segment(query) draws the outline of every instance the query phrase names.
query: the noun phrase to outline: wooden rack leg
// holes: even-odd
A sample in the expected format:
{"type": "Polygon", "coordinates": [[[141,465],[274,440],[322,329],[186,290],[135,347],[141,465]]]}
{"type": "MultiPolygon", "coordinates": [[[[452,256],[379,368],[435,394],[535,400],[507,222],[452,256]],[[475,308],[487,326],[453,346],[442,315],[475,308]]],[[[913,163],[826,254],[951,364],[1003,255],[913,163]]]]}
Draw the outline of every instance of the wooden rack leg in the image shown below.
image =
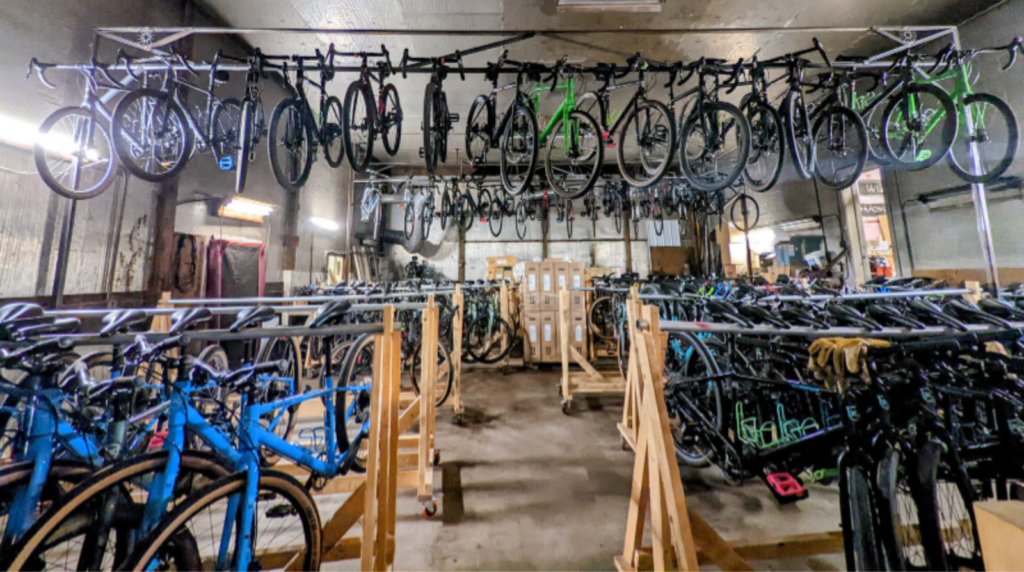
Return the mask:
{"type": "Polygon", "coordinates": [[[452,390],[453,406],[457,421],[461,421],[464,414],[464,408],[461,385],[463,335],[463,320],[465,312],[464,296],[462,292],[461,285],[457,284],[452,299],[453,306],[456,310],[453,320],[452,328],[453,346],[451,358],[454,362],[453,371],[454,376],[452,390]]]}
{"type": "MultiPolygon", "coordinates": [[[[434,446],[434,425],[436,421],[436,396],[438,341],[438,311],[434,302],[434,295],[430,294],[423,314],[423,338],[421,342],[421,381],[419,432],[417,497],[420,502],[433,504],[433,468],[434,446]]],[[[427,506],[428,512],[433,513],[433,506],[427,506]]]]}
{"type": "Polygon", "coordinates": [[[571,407],[572,396],[570,380],[569,361],[569,326],[568,322],[569,302],[569,294],[567,289],[563,288],[559,294],[559,310],[558,314],[559,318],[558,328],[561,353],[562,369],[561,391],[562,397],[562,407],[564,413],[571,407]]]}

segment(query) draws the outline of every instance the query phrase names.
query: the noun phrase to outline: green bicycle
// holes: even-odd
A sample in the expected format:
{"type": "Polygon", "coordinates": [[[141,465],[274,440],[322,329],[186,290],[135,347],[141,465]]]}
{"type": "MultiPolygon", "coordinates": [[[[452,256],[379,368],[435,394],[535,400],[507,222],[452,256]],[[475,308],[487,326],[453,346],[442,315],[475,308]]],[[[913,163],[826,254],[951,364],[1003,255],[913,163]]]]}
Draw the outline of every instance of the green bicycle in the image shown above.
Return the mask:
{"type": "Polygon", "coordinates": [[[537,85],[532,99],[534,110],[539,109],[539,94],[543,91],[565,90],[565,97],[539,136],[540,145],[546,145],[545,170],[548,181],[554,191],[561,196],[570,199],[579,198],[592,189],[601,171],[604,157],[601,131],[597,121],[590,115],[576,107],[574,76],[580,72],[580,67],[567,65],[564,58],[559,61],[550,77],[550,85],[537,85]],[[557,83],[563,73],[566,77],[564,82],[557,83]]]}

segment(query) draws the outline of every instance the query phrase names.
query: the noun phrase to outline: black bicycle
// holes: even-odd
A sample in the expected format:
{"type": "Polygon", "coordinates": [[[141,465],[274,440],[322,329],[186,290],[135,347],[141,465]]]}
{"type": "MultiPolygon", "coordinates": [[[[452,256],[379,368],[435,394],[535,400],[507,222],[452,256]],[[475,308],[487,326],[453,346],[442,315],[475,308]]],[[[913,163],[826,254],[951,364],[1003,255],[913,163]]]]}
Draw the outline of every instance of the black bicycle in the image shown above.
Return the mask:
{"type": "Polygon", "coordinates": [[[286,98],[277,105],[272,115],[268,140],[268,148],[272,170],[280,185],[289,190],[299,190],[307,180],[319,146],[323,147],[325,159],[331,167],[336,168],[341,165],[344,155],[344,139],[342,133],[343,110],[340,100],[326,93],[326,84],[334,78],[333,63],[333,53],[328,59],[317,49],[315,56],[292,56],[292,61],[296,64],[294,84],[290,80],[287,62],[283,66],[283,73],[288,91],[295,94],[295,98],[286,98]],[[305,89],[307,84],[317,88],[320,93],[318,111],[315,115],[305,89]],[[306,77],[305,62],[317,62],[320,73],[320,81],[316,82],[306,77]]]}
{"type": "Polygon", "coordinates": [[[386,152],[393,157],[398,151],[401,139],[403,114],[397,90],[393,84],[384,82],[394,73],[388,50],[382,44],[380,52],[356,52],[348,53],[334,52],[333,44],[330,51],[336,55],[361,58],[359,79],[348,86],[344,101],[344,116],[343,129],[346,154],[350,164],[357,173],[365,172],[372,158],[375,139],[380,136],[386,152]],[[383,58],[377,65],[376,75],[369,69],[368,58],[383,58]],[[372,86],[374,80],[379,86],[375,103],[372,86]]]}
{"type": "MultiPolygon", "coordinates": [[[[447,141],[449,133],[453,130],[453,124],[459,121],[459,116],[449,112],[447,97],[443,89],[443,83],[449,72],[445,58],[426,58],[412,57],[406,49],[400,66],[405,79],[410,64],[427,64],[431,66],[431,76],[424,93],[424,108],[422,129],[423,135],[423,146],[421,153],[425,160],[428,172],[436,173],[438,162],[447,163],[448,147],[447,141]]],[[[461,80],[466,81],[461,54],[456,52],[454,59],[457,64],[461,80]]]]}
{"type": "Polygon", "coordinates": [[[518,195],[530,185],[538,157],[538,125],[529,93],[523,89],[524,76],[534,81],[539,80],[539,73],[532,64],[507,60],[507,49],[496,63],[488,63],[486,77],[492,84],[490,95],[481,95],[476,98],[470,108],[465,137],[465,149],[470,162],[475,166],[485,164],[490,149],[497,146],[501,148],[500,169],[502,184],[512,195],[518,195]],[[517,66],[517,78],[515,82],[499,87],[498,82],[502,67],[506,64],[517,66]],[[504,113],[497,115],[497,94],[507,90],[515,90],[513,98],[504,113]]]}

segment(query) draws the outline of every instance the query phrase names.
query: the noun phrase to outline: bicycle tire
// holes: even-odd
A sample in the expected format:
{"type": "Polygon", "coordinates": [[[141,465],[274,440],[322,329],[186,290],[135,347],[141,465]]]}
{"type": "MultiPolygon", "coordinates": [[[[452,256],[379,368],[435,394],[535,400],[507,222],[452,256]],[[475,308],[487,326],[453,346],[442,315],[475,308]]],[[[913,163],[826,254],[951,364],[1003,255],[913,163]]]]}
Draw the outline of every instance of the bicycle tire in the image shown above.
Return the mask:
{"type": "Polygon", "coordinates": [[[640,188],[646,188],[659,182],[665,175],[672,162],[676,141],[675,122],[671,112],[664,104],[656,100],[644,100],[633,107],[632,111],[625,121],[620,131],[621,135],[617,149],[617,158],[621,175],[630,185],[640,188]],[[652,167],[646,164],[643,158],[648,147],[641,142],[636,145],[640,151],[640,172],[645,176],[635,176],[626,161],[626,137],[630,130],[630,124],[637,123],[637,137],[640,141],[644,141],[645,137],[662,142],[666,150],[666,154],[659,164],[652,167]],[[657,112],[666,124],[655,128],[656,133],[643,136],[639,134],[639,121],[642,113],[647,115],[647,121],[650,121],[650,115],[657,112]]]}
{"type": "Polygon", "coordinates": [[[440,217],[441,228],[443,232],[447,229],[448,223],[451,216],[453,206],[452,203],[449,190],[446,187],[442,193],[440,217]]]}
{"type": "Polygon", "coordinates": [[[903,89],[898,95],[891,97],[883,113],[882,134],[883,147],[890,161],[893,166],[915,171],[933,166],[948,154],[956,138],[959,121],[955,103],[945,90],[933,84],[911,84],[903,89]],[[919,94],[927,94],[936,98],[941,106],[944,114],[937,138],[933,136],[928,139],[936,148],[928,150],[928,156],[922,160],[915,159],[920,153],[919,151],[913,160],[903,160],[907,149],[908,138],[904,138],[903,143],[897,150],[894,139],[899,132],[898,125],[894,125],[894,113],[898,110],[903,113],[903,101],[913,97],[919,99],[919,94]]]}
{"type": "Polygon", "coordinates": [[[970,113],[971,106],[977,103],[990,107],[998,113],[1007,130],[1006,146],[999,156],[993,167],[986,169],[983,161],[978,161],[984,171],[975,176],[968,153],[968,145],[971,139],[988,139],[988,133],[980,135],[978,127],[979,121],[977,112],[971,116],[975,134],[965,133],[955,141],[949,152],[950,166],[959,177],[968,183],[988,183],[1002,176],[1010,166],[1015,158],[1019,142],[1019,126],[1012,108],[1003,100],[991,94],[981,93],[968,96],[963,99],[964,113],[970,113]],[[961,150],[961,141],[964,142],[961,150]]]}
{"type": "Polygon", "coordinates": [[[461,195],[456,203],[457,220],[459,228],[464,232],[468,232],[472,227],[474,219],[477,214],[476,210],[471,203],[471,199],[465,194],[461,195]]]}
{"type": "Polygon", "coordinates": [[[755,228],[759,221],[760,213],[760,209],[756,200],[749,195],[739,195],[732,202],[729,212],[729,218],[731,223],[741,232],[747,232],[755,228]],[[746,221],[744,221],[744,214],[749,211],[748,202],[753,204],[753,209],[754,213],[753,222],[750,222],[750,216],[746,217],[746,221]],[[738,219],[735,210],[737,205],[741,205],[740,216],[738,219]]]}
{"type": "Polygon", "coordinates": [[[921,519],[919,528],[927,559],[928,569],[957,570],[967,567],[977,570],[983,569],[983,565],[973,504],[976,499],[976,494],[955,450],[948,444],[933,438],[919,447],[916,452],[917,461],[914,474],[918,481],[918,490],[915,497],[921,519]]]}
{"type": "Polygon", "coordinates": [[[664,229],[664,217],[660,199],[655,199],[651,208],[654,229],[657,236],[662,236],[664,229]]]}
{"type": "Polygon", "coordinates": [[[786,138],[783,133],[784,129],[781,117],[775,108],[760,101],[749,103],[745,108],[751,128],[751,149],[749,158],[743,172],[743,176],[747,186],[756,192],[765,192],[771,189],[777,182],[782,172],[786,150],[786,138]],[[751,165],[755,164],[761,157],[773,157],[767,161],[766,175],[756,176],[751,173],[751,165]]]}
{"type": "Polygon", "coordinates": [[[509,111],[513,115],[509,120],[501,140],[500,172],[502,183],[506,190],[514,196],[523,192],[531,183],[538,158],[539,130],[536,116],[531,106],[516,102],[509,111]],[[515,176],[512,172],[512,158],[526,158],[525,172],[515,176]]]}
{"type": "Polygon", "coordinates": [[[788,93],[783,104],[785,121],[785,132],[792,162],[798,175],[804,179],[810,179],[813,175],[814,153],[813,136],[809,115],[805,106],[803,93],[795,90],[788,93]]]}
{"type": "MultiPolygon", "coordinates": [[[[89,111],[76,107],[68,107],[57,110],[45,119],[39,129],[39,136],[34,147],[34,157],[37,170],[44,183],[54,191],[60,195],[73,200],[89,199],[99,195],[109,187],[113,180],[114,168],[116,164],[116,151],[110,131],[102,121],[98,121],[90,115],[89,111]],[[46,155],[48,147],[44,143],[47,133],[60,121],[69,116],[78,116],[85,117],[84,121],[92,123],[106,142],[105,147],[106,162],[95,183],[82,190],[71,188],[68,184],[62,183],[54,173],[54,168],[48,160],[46,155]]],[[[102,163],[103,155],[97,150],[98,163],[102,163]]],[[[64,160],[63,154],[59,154],[58,159],[64,160]]]]}
{"type": "MultiPolygon", "coordinates": [[[[302,378],[302,370],[301,353],[295,340],[289,336],[263,339],[255,362],[259,363],[286,360],[289,364],[285,377],[291,378],[291,386],[287,388],[282,385],[286,380],[273,380],[264,384],[257,396],[257,402],[272,402],[284,399],[298,394],[302,378]]],[[[291,439],[297,420],[298,405],[266,412],[260,419],[270,421],[280,413],[281,417],[273,432],[283,439],[287,440],[291,439]]],[[[261,460],[264,467],[272,466],[280,460],[280,456],[264,447],[261,451],[261,460]]]]}
{"type": "Polygon", "coordinates": [[[295,191],[301,188],[308,178],[313,161],[312,150],[312,138],[304,117],[304,103],[296,99],[284,99],[276,106],[272,114],[268,137],[268,150],[271,168],[279,184],[285,189],[295,191]],[[292,165],[284,165],[284,158],[290,155],[297,157],[289,161],[292,165]],[[285,152],[278,158],[278,150],[285,152]],[[286,123],[281,124],[282,117],[286,123]],[[279,137],[286,138],[278,141],[279,137]]]}
{"type": "Polygon", "coordinates": [[[473,338],[475,328],[480,327],[487,329],[487,320],[491,320],[496,330],[491,330],[490,338],[504,336],[506,340],[505,347],[499,350],[496,354],[492,351],[495,345],[492,339],[486,347],[486,351],[479,353],[470,342],[464,345],[474,360],[484,364],[494,364],[505,358],[511,350],[515,337],[508,322],[499,316],[490,317],[482,315],[473,320],[466,329],[467,333],[464,339],[468,341],[473,338]]]}
{"type": "MultiPolygon", "coordinates": [[[[335,401],[335,430],[339,453],[346,453],[358,438],[361,431],[361,426],[370,413],[373,379],[374,335],[365,334],[349,343],[337,346],[332,353],[332,372],[337,363],[337,373],[334,377],[335,387],[369,385],[372,389],[362,389],[357,392],[345,391],[337,391],[335,401]],[[349,435],[348,419],[346,419],[350,393],[352,398],[354,418],[353,435],[349,435]],[[361,381],[357,383],[357,376],[361,381]]],[[[357,473],[365,473],[365,459],[356,454],[350,466],[350,470],[357,473]]]]}
{"type": "MultiPolygon", "coordinates": [[[[331,168],[339,168],[347,155],[347,145],[343,126],[345,115],[340,99],[332,95],[327,97],[326,104],[326,110],[321,119],[322,123],[319,128],[319,135],[325,160],[331,168]]],[[[369,106],[370,113],[373,113],[374,108],[369,106]]],[[[310,127],[315,130],[315,126],[310,127]]]]}
{"type": "MultiPolygon", "coordinates": [[[[689,333],[671,335],[672,337],[681,339],[692,351],[683,351],[682,359],[674,359],[672,363],[677,367],[672,374],[683,378],[711,378],[701,386],[692,383],[687,386],[679,385],[680,388],[692,386],[691,394],[705,412],[714,415],[712,430],[720,434],[724,427],[721,387],[715,377],[721,374],[721,368],[711,351],[700,338],[689,333]]],[[[713,457],[713,450],[708,444],[700,441],[709,441],[708,437],[702,435],[699,420],[685,420],[685,409],[680,409],[677,415],[681,424],[673,430],[673,441],[677,460],[685,465],[699,468],[709,466],[713,457]],[[685,434],[688,427],[695,432],[690,435],[685,434]]],[[[674,350],[681,349],[670,345],[674,350]]]]}
{"type": "MultiPolygon", "coordinates": [[[[257,514],[254,518],[251,542],[255,543],[259,536],[255,528],[265,523],[272,523],[288,516],[298,516],[304,538],[296,546],[303,547],[301,565],[302,570],[319,570],[322,547],[322,532],[318,510],[309,492],[292,476],[268,469],[259,475],[256,502],[276,502],[270,510],[279,509],[269,515],[260,515],[258,506],[253,508],[257,514]],[[291,505],[283,511],[278,507],[291,505]]],[[[229,500],[232,496],[245,494],[246,474],[242,472],[225,477],[207,486],[166,516],[160,525],[139,542],[120,568],[124,570],[147,570],[167,543],[174,542],[174,536],[187,529],[186,524],[191,518],[218,501],[229,500]]],[[[260,552],[253,549],[251,569],[264,569],[260,564],[260,552]]],[[[234,541],[225,543],[236,548],[242,544],[241,539],[236,537],[234,541]]],[[[209,542],[214,551],[221,546],[221,542],[209,542]]],[[[237,526],[232,529],[232,534],[241,534],[237,526]]],[[[236,562],[237,553],[228,561],[236,562]]],[[[198,539],[205,535],[193,535],[198,539]]]]}
{"type": "Polygon", "coordinates": [[[404,234],[407,241],[411,239],[415,230],[415,225],[416,221],[415,210],[412,203],[404,205],[404,234]]]}
{"type": "Polygon", "coordinates": [[[353,170],[359,173],[365,173],[372,158],[374,142],[377,135],[375,127],[378,121],[371,91],[368,85],[359,80],[350,84],[347,89],[344,102],[343,126],[345,153],[353,170]],[[360,122],[357,117],[358,110],[360,103],[364,109],[364,116],[360,122]],[[363,137],[355,137],[357,132],[363,137]]]}
{"type": "MultiPolygon", "coordinates": [[[[590,163],[586,156],[594,160],[594,165],[588,174],[572,188],[568,188],[555,174],[556,165],[552,158],[552,152],[555,150],[559,132],[563,133],[562,138],[565,138],[564,132],[567,128],[564,121],[559,121],[548,138],[547,145],[547,154],[545,162],[545,172],[551,187],[557,194],[565,198],[573,199],[581,197],[593,188],[596,181],[600,175],[603,164],[603,145],[600,128],[594,119],[582,111],[574,110],[569,115],[570,121],[578,122],[575,127],[588,133],[584,136],[595,137],[594,151],[590,153],[589,146],[578,160],[582,162],[590,163]]],[[[573,154],[580,153],[579,149],[570,149],[566,158],[571,166],[574,160],[573,154]]],[[[580,178],[573,174],[573,178],[580,178]]]]}
{"type": "Polygon", "coordinates": [[[243,193],[246,184],[249,165],[253,147],[254,109],[254,103],[247,98],[242,104],[239,122],[237,153],[235,190],[237,194],[243,193]]]}
{"type": "Polygon", "coordinates": [[[439,132],[438,157],[441,163],[447,163],[448,151],[448,135],[453,129],[447,101],[447,96],[439,84],[437,92],[437,106],[438,120],[437,124],[440,128],[439,132]]]}
{"type": "MultiPolygon", "coordinates": [[[[146,483],[151,476],[165,471],[169,456],[166,451],[149,453],[108,466],[92,474],[36,521],[25,535],[10,550],[11,558],[3,563],[6,570],[39,569],[43,552],[53,547],[50,536],[55,533],[61,538],[67,538],[69,529],[78,531],[80,536],[92,532],[91,520],[98,512],[98,507],[109,502],[111,492],[127,492],[125,482],[146,483]]],[[[201,479],[201,484],[227,476],[229,472],[219,459],[210,454],[193,451],[184,451],[180,459],[179,478],[175,485],[175,498],[182,500],[190,495],[196,482],[189,474],[201,479]]],[[[131,546],[120,545],[115,547],[115,554],[121,554],[111,562],[111,569],[125,557],[131,546]]],[[[141,509],[135,511],[129,510],[118,511],[118,516],[130,519],[139,519],[141,509]]],[[[128,520],[125,525],[138,524],[136,520],[128,520]]],[[[144,505],[145,500],[136,501],[144,505]]]]}
{"type": "Polygon", "coordinates": [[[434,217],[433,194],[433,189],[429,189],[428,192],[432,194],[429,197],[430,200],[424,200],[422,206],[420,217],[421,225],[421,238],[424,242],[429,236],[434,217]]]}
{"type": "Polygon", "coordinates": [[[395,156],[400,149],[403,115],[399,95],[396,87],[389,83],[384,87],[382,107],[384,111],[383,116],[378,118],[379,133],[385,149],[389,156],[395,156]],[[394,127],[393,134],[391,127],[394,127]]]}
{"type": "Polygon", "coordinates": [[[238,147],[238,132],[241,114],[241,101],[232,98],[216,101],[211,115],[211,140],[209,144],[212,149],[214,156],[218,161],[224,157],[234,155],[238,147]]]}
{"type": "Polygon", "coordinates": [[[574,209],[573,204],[571,199],[566,199],[565,203],[564,212],[565,223],[566,223],[567,238],[572,239],[572,233],[574,217],[574,209]]]}
{"type": "Polygon", "coordinates": [[[433,81],[429,81],[426,87],[423,102],[424,107],[422,128],[423,134],[423,153],[428,172],[432,174],[436,172],[438,160],[438,129],[436,113],[437,101],[436,93],[440,87],[433,81]]]}
{"type": "Polygon", "coordinates": [[[465,131],[465,150],[470,163],[475,166],[485,164],[490,147],[494,121],[494,113],[487,96],[478,95],[471,105],[465,131]]]}
{"type": "Polygon", "coordinates": [[[845,454],[840,463],[840,507],[847,569],[853,571],[869,571],[880,570],[883,561],[878,551],[877,533],[875,523],[875,505],[869,477],[860,466],[844,466],[845,454]]]}
{"type": "MultiPolygon", "coordinates": [[[[712,102],[704,105],[700,113],[691,113],[679,135],[679,158],[681,171],[692,187],[708,192],[718,191],[729,187],[740,177],[749,157],[750,147],[750,134],[749,125],[746,118],[736,106],[726,102],[712,102]],[[715,124],[732,123],[736,130],[736,163],[729,171],[715,181],[707,181],[696,172],[688,157],[685,146],[690,134],[699,128],[703,129],[701,115],[709,116],[715,114],[715,124]],[[719,121],[716,115],[720,113],[724,113],[732,117],[726,122],[719,121]]],[[[698,163],[706,162],[704,158],[709,149],[705,146],[697,158],[698,163]]],[[[727,132],[720,135],[716,133],[714,136],[716,140],[720,137],[724,140],[730,136],[727,132]]],[[[714,172],[719,172],[716,165],[714,172]]],[[[729,126],[724,131],[729,131],[729,126]]]]}
{"type": "Polygon", "coordinates": [[[504,209],[501,201],[495,199],[490,202],[488,217],[488,227],[493,237],[498,237],[502,231],[504,214],[504,209]]]}
{"type": "Polygon", "coordinates": [[[613,216],[615,225],[616,232],[621,235],[624,230],[623,224],[624,220],[624,214],[622,210],[621,198],[616,197],[615,201],[614,212],[613,216]]]}
{"type": "MultiPolygon", "coordinates": [[[[843,106],[834,106],[819,116],[814,124],[814,174],[823,185],[836,190],[842,190],[852,185],[862,174],[869,156],[869,145],[867,129],[859,115],[850,108],[843,106]],[[851,146],[852,169],[848,168],[844,176],[828,176],[821,167],[833,156],[833,142],[831,137],[827,137],[825,148],[828,153],[823,154],[818,146],[822,141],[822,135],[828,135],[823,131],[831,125],[835,125],[834,121],[840,122],[842,146],[846,149],[851,138],[859,140],[859,146],[855,140],[851,146]]],[[[839,169],[833,169],[833,175],[839,175],[839,169]]]]}
{"type": "Polygon", "coordinates": [[[525,239],[527,232],[527,228],[526,224],[528,219],[526,212],[526,202],[521,199],[516,203],[515,214],[515,224],[517,236],[521,240],[525,239]]]}
{"type": "MultiPolygon", "coordinates": [[[[440,407],[445,403],[451,392],[452,386],[454,367],[448,350],[445,345],[439,343],[438,348],[439,358],[437,379],[435,382],[435,406],[440,407]]],[[[421,394],[417,377],[419,370],[421,357],[420,356],[421,344],[416,351],[416,355],[413,362],[411,376],[411,381],[417,395],[421,394]]]]}
{"type": "Polygon", "coordinates": [[[144,88],[135,90],[124,96],[114,109],[111,121],[111,132],[114,136],[113,145],[122,165],[132,174],[146,182],[157,183],[170,179],[184,168],[195,149],[195,136],[188,122],[186,114],[172,97],[168,93],[153,89],[144,88]],[[131,132],[132,124],[146,129],[147,133],[169,131],[170,135],[169,139],[180,141],[180,145],[175,145],[178,151],[156,157],[156,149],[145,150],[136,148],[132,141],[126,140],[125,135],[131,132]],[[152,106],[153,115],[144,127],[141,121],[134,121],[130,113],[134,104],[144,98],[152,100],[152,104],[142,103],[143,108],[152,106]],[[135,163],[141,154],[145,154],[153,152],[152,162],[148,163],[152,168],[148,169],[135,163]],[[155,127],[150,123],[163,112],[163,127],[155,127]],[[162,167],[160,171],[156,172],[156,164],[162,167]]]}

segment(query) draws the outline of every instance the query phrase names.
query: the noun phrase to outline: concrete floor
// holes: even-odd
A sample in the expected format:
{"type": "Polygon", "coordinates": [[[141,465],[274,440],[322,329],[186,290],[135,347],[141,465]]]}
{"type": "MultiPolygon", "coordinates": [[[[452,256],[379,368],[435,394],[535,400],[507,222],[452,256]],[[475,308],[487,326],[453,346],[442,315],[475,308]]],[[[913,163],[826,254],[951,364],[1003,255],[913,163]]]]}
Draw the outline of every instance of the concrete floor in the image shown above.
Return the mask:
{"type": "MultiPolygon", "coordinates": [[[[467,409],[465,426],[453,425],[450,405],[440,410],[436,438],[442,462],[434,481],[443,485],[440,513],[432,520],[425,519],[411,491],[399,491],[395,570],[614,570],[613,556],[622,550],[631,483],[633,453],[622,449],[616,425],[621,415],[621,399],[576,400],[572,417],[562,414],[556,384],[561,376],[555,369],[502,375],[498,370],[467,370],[463,383],[467,409]]],[[[697,511],[726,539],[778,537],[782,535],[837,530],[839,521],[837,489],[812,484],[809,499],[780,507],[761,483],[751,482],[736,488],[725,483],[717,469],[683,470],[684,487],[691,510],[697,511]]],[[[752,562],[760,570],[834,570],[844,568],[841,553],[795,559],[752,562]]],[[[322,518],[328,519],[344,497],[318,496],[322,518]]],[[[358,561],[324,564],[324,570],[355,570],[358,561]]]]}

